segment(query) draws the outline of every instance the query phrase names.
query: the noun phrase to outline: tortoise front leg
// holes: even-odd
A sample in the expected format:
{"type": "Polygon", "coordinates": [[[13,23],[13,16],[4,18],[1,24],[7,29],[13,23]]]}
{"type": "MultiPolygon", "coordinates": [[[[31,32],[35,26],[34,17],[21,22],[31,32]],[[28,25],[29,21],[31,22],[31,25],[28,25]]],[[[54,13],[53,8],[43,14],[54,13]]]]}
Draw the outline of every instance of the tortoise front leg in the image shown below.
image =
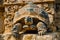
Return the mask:
{"type": "Polygon", "coordinates": [[[43,22],[38,22],[37,27],[39,36],[40,35],[41,36],[46,33],[47,29],[46,31],[46,27],[43,22]]]}

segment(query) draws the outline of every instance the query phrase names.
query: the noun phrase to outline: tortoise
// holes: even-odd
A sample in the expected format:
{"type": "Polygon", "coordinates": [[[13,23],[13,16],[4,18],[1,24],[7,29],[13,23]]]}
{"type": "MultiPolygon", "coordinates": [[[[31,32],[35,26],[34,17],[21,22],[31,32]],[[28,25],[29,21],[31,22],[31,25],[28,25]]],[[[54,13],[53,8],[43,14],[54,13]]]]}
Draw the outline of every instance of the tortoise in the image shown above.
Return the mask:
{"type": "MultiPolygon", "coordinates": [[[[13,25],[19,24],[20,23],[21,26],[19,26],[20,27],[20,33],[24,33],[26,30],[37,30],[38,31],[38,35],[40,31],[43,31],[45,33],[47,29],[47,27],[49,25],[49,17],[48,17],[48,13],[43,8],[41,8],[31,2],[30,2],[22,8],[20,9],[16,12],[13,20],[13,25]],[[43,31],[43,28],[45,31],[43,31]],[[40,28],[41,28],[41,29],[40,28]],[[39,29],[40,29],[40,30],[39,29]]],[[[17,25],[18,26],[18,25],[17,25]]],[[[14,27],[14,26],[13,27],[14,27]]],[[[14,28],[13,28],[14,29],[14,28]]]]}

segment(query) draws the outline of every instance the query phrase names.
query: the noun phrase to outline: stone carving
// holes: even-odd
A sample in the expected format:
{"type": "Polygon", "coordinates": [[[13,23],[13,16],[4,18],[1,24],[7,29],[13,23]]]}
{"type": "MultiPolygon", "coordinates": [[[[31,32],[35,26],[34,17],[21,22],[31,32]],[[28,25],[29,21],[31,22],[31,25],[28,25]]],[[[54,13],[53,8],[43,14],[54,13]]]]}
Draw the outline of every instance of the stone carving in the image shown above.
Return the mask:
{"type": "Polygon", "coordinates": [[[47,28],[45,24],[41,22],[40,21],[37,25],[38,30],[38,34],[41,35],[46,34],[47,30],[47,28]]]}

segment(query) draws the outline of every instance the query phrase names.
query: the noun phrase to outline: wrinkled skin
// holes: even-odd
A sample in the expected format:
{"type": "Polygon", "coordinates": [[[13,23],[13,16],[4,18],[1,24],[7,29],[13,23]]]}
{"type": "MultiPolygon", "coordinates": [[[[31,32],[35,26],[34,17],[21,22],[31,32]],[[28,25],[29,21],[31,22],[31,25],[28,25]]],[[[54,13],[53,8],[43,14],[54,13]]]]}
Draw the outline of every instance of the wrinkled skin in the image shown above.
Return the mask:
{"type": "Polygon", "coordinates": [[[18,40],[20,36],[19,33],[20,30],[21,32],[21,25],[22,24],[18,23],[14,25],[11,31],[11,33],[3,34],[3,39],[6,40],[18,40]]]}
{"type": "Polygon", "coordinates": [[[22,24],[18,23],[14,25],[12,29],[12,35],[17,38],[19,37],[19,32],[20,32],[22,28],[21,29],[21,25],[22,24]]]}
{"type": "Polygon", "coordinates": [[[47,29],[46,30],[46,25],[43,24],[45,23],[40,22],[37,24],[38,34],[41,35],[42,35],[46,33],[47,29]]]}

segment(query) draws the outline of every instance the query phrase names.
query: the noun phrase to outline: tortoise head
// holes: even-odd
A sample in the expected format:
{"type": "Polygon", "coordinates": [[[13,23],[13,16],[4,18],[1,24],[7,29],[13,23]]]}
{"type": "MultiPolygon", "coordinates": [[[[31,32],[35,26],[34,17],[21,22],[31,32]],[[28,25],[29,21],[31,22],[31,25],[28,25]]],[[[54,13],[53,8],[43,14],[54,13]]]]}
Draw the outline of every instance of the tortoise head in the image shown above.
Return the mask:
{"type": "Polygon", "coordinates": [[[33,18],[32,18],[28,16],[27,18],[26,16],[24,22],[25,20],[25,24],[29,25],[33,24],[33,18]]]}

